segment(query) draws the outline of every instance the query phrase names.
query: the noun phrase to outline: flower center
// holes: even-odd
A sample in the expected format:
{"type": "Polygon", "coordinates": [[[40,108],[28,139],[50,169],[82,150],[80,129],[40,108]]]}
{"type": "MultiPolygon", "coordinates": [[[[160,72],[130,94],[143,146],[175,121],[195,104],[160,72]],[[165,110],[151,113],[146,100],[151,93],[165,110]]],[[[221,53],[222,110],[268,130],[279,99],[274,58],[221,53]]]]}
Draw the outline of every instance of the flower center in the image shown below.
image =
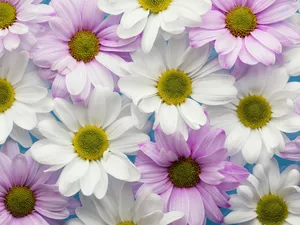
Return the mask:
{"type": "Polygon", "coordinates": [[[279,196],[270,194],[265,196],[259,201],[257,205],[256,212],[258,215],[257,219],[262,223],[260,224],[275,225],[282,225],[285,221],[288,215],[288,208],[286,202],[280,197],[279,196]]]}
{"type": "Polygon", "coordinates": [[[226,14],[226,19],[225,24],[226,22],[226,28],[230,30],[231,34],[236,37],[245,37],[249,35],[256,28],[257,24],[257,20],[256,16],[249,7],[243,6],[237,6],[234,8],[226,14]]]}
{"type": "Polygon", "coordinates": [[[256,129],[264,127],[271,119],[272,112],[270,104],[268,103],[264,97],[260,96],[252,95],[250,95],[240,100],[237,110],[237,114],[242,124],[243,124],[247,127],[254,129],[256,129]]]}
{"type": "Polygon", "coordinates": [[[170,105],[176,105],[184,103],[187,98],[189,97],[192,92],[192,82],[188,75],[186,74],[182,71],[171,69],[173,70],[168,70],[161,75],[157,84],[158,94],[164,102],[170,105]]]}
{"type": "Polygon", "coordinates": [[[0,29],[4,29],[9,27],[10,26],[15,22],[17,18],[16,19],[17,14],[16,9],[14,6],[7,2],[0,2],[0,29]]]}
{"type": "Polygon", "coordinates": [[[94,59],[97,54],[99,53],[100,43],[97,36],[93,33],[93,32],[84,30],[76,33],[69,42],[69,51],[73,58],[77,60],[78,61],[82,61],[85,63],[87,63],[94,59]]]}
{"type": "Polygon", "coordinates": [[[199,175],[201,171],[200,167],[197,162],[196,162],[190,157],[188,158],[179,158],[179,160],[174,162],[173,163],[168,169],[168,174],[171,181],[174,185],[175,186],[181,188],[190,188],[196,186],[200,181],[199,175]]]}
{"type": "Polygon", "coordinates": [[[4,112],[12,106],[15,100],[15,94],[13,86],[6,80],[1,78],[0,78],[0,113],[2,113],[4,112]]]}
{"type": "Polygon", "coordinates": [[[138,0],[138,1],[142,8],[146,9],[144,10],[148,10],[152,13],[156,14],[167,9],[172,2],[172,0],[138,0]]]}
{"type": "Polygon", "coordinates": [[[125,222],[121,222],[116,225],[136,225],[131,221],[123,221],[125,222]]]}
{"type": "Polygon", "coordinates": [[[102,158],[104,153],[108,148],[109,144],[108,138],[104,130],[96,126],[87,126],[83,127],[76,133],[72,142],[75,149],[75,150],[80,157],[87,160],[98,160],[102,158]]]}
{"type": "Polygon", "coordinates": [[[5,201],[4,199],[6,209],[10,212],[13,217],[18,217],[16,218],[24,217],[30,214],[34,211],[35,205],[36,199],[35,201],[35,196],[34,192],[27,187],[23,186],[15,186],[10,189],[5,197],[5,201]]]}

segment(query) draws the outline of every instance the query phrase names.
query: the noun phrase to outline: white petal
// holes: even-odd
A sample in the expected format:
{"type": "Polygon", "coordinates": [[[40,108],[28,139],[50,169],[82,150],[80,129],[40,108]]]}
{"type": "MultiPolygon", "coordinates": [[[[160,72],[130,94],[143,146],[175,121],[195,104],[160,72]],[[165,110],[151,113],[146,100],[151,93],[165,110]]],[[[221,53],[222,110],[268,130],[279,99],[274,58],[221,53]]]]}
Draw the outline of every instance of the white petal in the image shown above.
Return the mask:
{"type": "Polygon", "coordinates": [[[77,95],[81,93],[84,88],[87,81],[87,73],[85,65],[82,61],[80,64],[79,62],[72,72],[67,74],[66,77],[66,85],[68,90],[71,95],[77,95]]]}
{"type": "Polygon", "coordinates": [[[251,129],[250,134],[242,150],[242,152],[247,162],[251,164],[256,162],[258,159],[260,155],[262,148],[262,139],[258,130],[252,130],[251,129]]]}
{"type": "Polygon", "coordinates": [[[143,33],[143,35],[141,45],[144,52],[149,52],[152,48],[157,36],[160,26],[160,19],[158,15],[151,14],[148,18],[147,24],[143,33]]]}
{"type": "Polygon", "coordinates": [[[94,191],[95,196],[99,199],[102,199],[105,195],[107,191],[108,187],[108,175],[104,169],[100,162],[99,161],[98,166],[100,170],[101,176],[100,180],[97,184],[94,191]]]}
{"type": "Polygon", "coordinates": [[[165,103],[163,103],[160,108],[158,114],[160,124],[162,129],[167,135],[172,134],[176,131],[177,124],[178,118],[178,112],[177,108],[173,105],[168,105],[165,103]]]}
{"type": "Polygon", "coordinates": [[[20,127],[27,130],[31,130],[36,126],[37,122],[37,118],[35,112],[26,105],[20,102],[17,101],[16,100],[11,108],[11,112],[14,123],[18,125],[20,127]]]}
{"type": "Polygon", "coordinates": [[[90,161],[88,170],[85,175],[81,177],[80,182],[81,189],[82,193],[86,196],[89,196],[93,194],[96,186],[99,181],[100,181],[101,177],[101,172],[97,162],[93,161],[90,161]]]}
{"type": "Polygon", "coordinates": [[[0,144],[3,144],[6,140],[10,134],[12,130],[13,126],[13,122],[11,118],[6,116],[4,113],[0,113],[0,144]]]}
{"type": "Polygon", "coordinates": [[[23,77],[25,71],[27,67],[29,58],[29,54],[27,51],[23,51],[20,53],[10,53],[13,61],[14,66],[11,66],[9,69],[7,76],[7,80],[13,85],[17,84],[23,77]]]}
{"type": "Polygon", "coordinates": [[[48,93],[47,89],[40,87],[26,86],[28,87],[20,87],[15,89],[15,98],[21,102],[30,104],[35,103],[41,100],[46,97],[48,93]]]}
{"type": "Polygon", "coordinates": [[[14,125],[12,131],[10,135],[11,137],[12,138],[20,144],[25,148],[29,148],[32,144],[32,140],[28,131],[21,128],[16,125],[14,125]]]}
{"type": "Polygon", "coordinates": [[[228,224],[233,224],[246,222],[253,219],[257,217],[257,214],[253,211],[234,211],[230,213],[224,218],[225,223],[228,224]]]}

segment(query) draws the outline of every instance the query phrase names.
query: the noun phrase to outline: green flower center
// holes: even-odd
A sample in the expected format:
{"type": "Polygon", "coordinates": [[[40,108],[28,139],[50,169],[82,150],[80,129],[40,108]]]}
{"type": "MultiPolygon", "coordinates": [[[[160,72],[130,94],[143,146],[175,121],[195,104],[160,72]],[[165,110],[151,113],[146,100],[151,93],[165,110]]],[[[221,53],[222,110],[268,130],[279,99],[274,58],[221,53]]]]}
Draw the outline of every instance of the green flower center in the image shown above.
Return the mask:
{"type": "Polygon", "coordinates": [[[75,135],[72,142],[75,149],[75,150],[80,157],[87,160],[98,160],[102,158],[105,151],[108,149],[109,143],[107,135],[104,130],[96,126],[86,126],[79,129],[79,130],[75,135]]]}
{"type": "Polygon", "coordinates": [[[250,95],[240,100],[237,110],[237,114],[242,124],[252,129],[256,129],[264,127],[271,119],[272,112],[270,104],[268,103],[264,97],[260,96],[252,95],[250,95]]]}
{"type": "Polygon", "coordinates": [[[167,9],[172,2],[172,0],[138,0],[138,1],[142,8],[146,9],[144,10],[148,10],[152,13],[156,14],[167,9]]]}
{"type": "Polygon", "coordinates": [[[201,171],[200,167],[197,162],[196,162],[190,157],[188,158],[179,158],[179,160],[174,162],[173,163],[168,169],[168,172],[169,178],[175,187],[184,188],[190,188],[196,186],[200,181],[199,175],[201,171]]]}
{"type": "Polygon", "coordinates": [[[123,221],[125,222],[121,222],[116,225],[136,225],[131,221],[123,221]]]}
{"type": "Polygon", "coordinates": [[[237,6],[234,8],[226,14],[226,19],[225,24],[226,22],[226,28],[230,30],[231,34],[235,36],[236,37],[244,37],[249,36],[251,32],[255,30],[257,25],[257,20],[256,16],[249,7],[243,6],[237,6]]]}
{"type": "Polygon", "coordinates": [[[27,187],[23,186],[15,186],[10,189],[5,197],[5,201],[4,199],[6,209],[10,212],[13,217],[19,218],[24,217],[30,214],[34,211],[35,205],[36,199],[35,201],[35,196],[34,192],[27,187]]]}
{"type": "Polygon", "coordinates": [[[84,30],[76,33],[69,42],[69,51],[73,58],[77,60],[78,61],[82,61],[85,63],[87,63],[93,60],[98,53],[99,53],[100,43],[97,36],[93,33],[93,32],[84,30]]]}
{"type": "Polygon", "coordinates": [[[2,113],[4,112],[12,106],[15,100],[15,94],[13,86],[5,79],[0,78],[0,113],[2,113]]]}
{"type": "Polygon", "coordinates": [[[170,105],[178,105],[184,103],[187,98],[189,97],[192,92],[192,82],[190,78],[187,74],[182,71],[171,69],[173,70],[168,70],[161,75],[157,84],[158,94],[164,102],[170,105]]]}
{"type": "Polygon", "coordinates": [[[265,196],[261,199],[257,205],[256,212],[258,216],[257,219],[264,225],[282,225],[285,221],[288,215],[288,208],[286,202],[280,197],[279,196],[270,194],[265,196]]]}
{"type": "Polygon", "coordinates": [[[0,2],[0,29],[4,29],[7,28],[13,24],[16,20],[17,14],[16,8],[14,6],[7,2],[0,2]]]}

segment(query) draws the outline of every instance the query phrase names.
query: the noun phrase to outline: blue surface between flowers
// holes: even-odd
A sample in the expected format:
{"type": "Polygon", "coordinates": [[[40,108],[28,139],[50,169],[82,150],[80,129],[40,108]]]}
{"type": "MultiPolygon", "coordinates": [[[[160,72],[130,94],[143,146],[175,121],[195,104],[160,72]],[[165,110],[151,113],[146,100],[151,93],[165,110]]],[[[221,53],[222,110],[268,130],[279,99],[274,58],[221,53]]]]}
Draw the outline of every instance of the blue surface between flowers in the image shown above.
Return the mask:
{"type": "MultiPolygon", "coordinates": [[[[282,159],[276,156],[277,161],[278,160],[280,168],[281,171],[285,169],[287,167],[292,164],[295,164],[300,165],[300,162],[293,162],[288,160],[282,159]]],[[[300,132],[296,132],[298,133],[288,134],[287,135],[291,140],[293,140],[297,137],[300,136],[300,132]]],[[[296,81],[300,82],[300,76],[298,77],[292,77],[291,76],[290,81],[296,81]]],[[[249,165],[249,164],[245,166],[251,173],[252,171],[253,165],[249,165]]],[[[19,146],[20,148],[22,153],[26,152],[28,149],[23,148],[20,144],[19,146]]],[[[213,222],[209,221],[208,220],[207,225],[220,225],[213,222]]],[[[230,211],[227,209],[225,209],[221,211],[223,211],[224,215],[225,215],[230,211]]],[[[47,4],[51,1],[49,0],[45,0],[41,3],[47,4]]],[[[153,131],[150,135],[152,141],[155,141],[153,135],[153,131]]],[[[135,157],[129,156],[130,160],[134,162],[135,157]]],[[[231,194],[235,192],[233,191],[231,192],[228,193],[231,194]]],[[[211,55],[214,56],[215,56],[215,54],[211,55]]]]}

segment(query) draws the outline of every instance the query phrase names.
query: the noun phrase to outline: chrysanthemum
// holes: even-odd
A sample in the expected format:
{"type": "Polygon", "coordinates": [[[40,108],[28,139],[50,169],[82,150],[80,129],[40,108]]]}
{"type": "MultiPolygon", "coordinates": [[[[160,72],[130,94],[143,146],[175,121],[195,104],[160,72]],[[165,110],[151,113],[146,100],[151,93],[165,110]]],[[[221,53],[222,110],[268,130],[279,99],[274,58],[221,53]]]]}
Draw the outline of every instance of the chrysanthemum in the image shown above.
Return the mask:
{"type": "Polygon", "coordinates": [[[48,91],[45,85],[39,77],[37,68],[29,60],[29,54],[25,51],[20,52],[14,51],[16,52],[7,52],[0,60],[0,144],[3,144],[9,136],[20,143],[25,147],[29,147],[31,144],[31,140],[28,131],[36,127],[37,121],[37,113],[47,113],[51,111],[53,107],[51,99],[47,97],[48,91]]]}
{"type": "Polygon", "coordinates": [[[155,112],[155,127],[159,124],[166,134],[171,134],[179,130],[187,139],[187,127],[194,129],[199,129],[201,125],[205,124],[207,119],[202,108],[197,102],[214,105],[226,104],[235,98],[237,92],[234,86],[235,79],[222,70],[217,60],[208,60],[211,50],[210,46],[206,45],[201,48],[195,49],[191,49],[188,45],[187,36],[183,35],[179,38],[171,38],[167,45],[162,39],[158,41],[149,54],[138,51],[132,54],[133,62],[128,64],[128,71],[132,75],[120,78],[119,85],[121,92],[131,98],[141,111],[148,113],[155,112]]]}
{"type": "Polygon", "coordinates": [[[226,161],[226,154],[228,150],[224,148],[225,136],[225,132],[221,130],[211,130],[208,123],[196,131],[189,129],[189,138],[186,142],[180,132],[169,136],[162,132],[159,128],[155,130],[155,137],[156,143],[148,142],[141,144],[135,163],[142,175],[139,184],[152,190],[161,196],[164,201],[166,211],[181,211],[185,213],[185,217],[179,221],[172,223],[175,225],[206,225],[206,217],[218,223],[223,222],[223,216],[219,207],[229,208],[228,197],[225,192],[235,188],[248,177],[248,173],[246,169],[226,161]]]}
{"type": "Polygon", "coordinates": [[[121,38],[129,38],[142,33],[143,35],[141,44],[144,52],[149,52],[153,46],[158,34],[163,34],[166,38],[173,34],[178,34],[184,32],[186,27],[190,27],[199,26],[201,22],[201,15],[205,14],[211,7],[211,0],[112,0],[98,0],[99,4],[98,5],[100,9],[110,14],[115,15],[123,14],[117,32],[121,38]]]}
{"type": "Polygon", "coordinates": [[[66,196],[70,196],[81,190],[85,196],[94,194],[101,199],[106,193],[108,184],[108,174],[118,179],[130,181],[135,181],[140,178],[140,174],[136,167],[130,162],[124,153],[131,153],[138,150],[138,144],[143,141],[148,140],[148,136],[133,129],[134,124],[131,116],[123,116],[121,109],[121,98],[118,93],[102,90],[102,88],[95,88],[92,94],[87,108],[77,105],[72,105],[65,100],[57,98],[55,101],[54,111],[57,117],[62,121],[64,126],[55,121],[45,120],[38,124],[39,131],[47,138],[34,143],[31,150],[34,159],[40,163],[53,166],[51,170],[63,169],[58,182],[60,192],[66,196]]]}
{"type": "Polygon", "coordinates": [[[167,225],[183,217],[183,213],[174,211],[166,213],[163,212],[163,202],[160,196],[151,192],[151,190],[147,189],[139,190],[138,194],[135,199],[132,192],[132,187],[130,183],[122,183],[118,181],[112,180],[114,182],[111,189],[104,198],[100,200],[92,196],[90,197],[80,196],[83,206],[76,209],[76,213],[79,219],[74,219],[67,222],[66,225],[94,225],[98,224],[105,225],[167,225]]]}
{"type": "Polygon", "coordinates": [[[20,154],[17,143],[10,139],[1,147],[0,156],[0,224],[5,225],[27,225],[31,224],[50,225],[59,225],[63,224],[60,220],[67,218],[74,209],[80,205],[75,199],[68,199],[59,194],[58,188],[55,184],[59,175],[56,172],[44,173],[44,171],[47,167],[39,164],[31,158],[30,154],[26,153],[25,155],[20,154]],[[68,206],[71,210],[69,213],[68,206]]]}
{"type": "Polygon", "coordinates": [[[48,5],[40,4],[36,1],[32,0],[0,0],[0,57],[4,54],[6,50],[11,51],[18,48],[19,46],[23,49],[30,50],[36,42],[35,34],[39,31],[39,24],[49,20],[55,13],[52,7],[48,5]]]}
{"type": "Polygon", "coordinates": [[[253,170],[253,174],[249,175],[248,180],[237,188],[237,194],[231,195],[230,201],[232,212],[227,215],[224,220],[226,224],[253,225],[298,225],[300,220],[300,212],[299,208],[300,190],[298,186],[300,179],[300,175],[297,166],[293,165],[287,168],[280,174],[277,161],[274,158],[267,169],[260,164],[256,165],[253,170]]]}
{"type": "MultiPolygon", "coordinates": [[[[35,63],[42,68],[48,69],[48,75],[51,76],[51,70],[59,73],[54,74],[52,92],[54,97],[63,97],[61,89],[66,90],[72,95],[78,97],[76,101],[83,101],[88,97],[93,86],[102,86],[113,90],[114,86],[113,77],[113,73],[119,76],[125,75],[121,65],[125,63],[129,56],[129,52],[135,51],[140,45],[140,39],[138,35],[128,39],[122,39],[117,36],[116,31],[120,20],[120,16],[110,16],[105,19],[105,14],[98,9],[96,0],[81,0],[83,1],[67,0],[63,1],[59,0],[53,0],[50,5],[56,10],[57,15],[49,21],[50,28],[48,33],[39,38],[36,52],[33,55],[35,63]]],[[[42,75],[47,76],[47,74],[42,75]]]]}
{"type": "Polygon", "coordinates": [[[219,0],[212,0],[213,4],[213,9],[203,16],[203,21],[199,28],[193,29],[190,34],[190,43],[192,47],[200,47],[209,42],[215,41],[215,48],[219,55],[220,64],[225,68],[230,68],[238,61],[251,65],[254,65],[260,62],[266,65],[271,65],[275,63],[276,55],[282,53],[282,47],[288,45],[293,45],[300,42],[300,31],[285,19],[291,17],[298,9],[300,3],[296,0],[285,1],[281,0],[229,0],[225,1],[219,0]]]}
{"type": "Polygon", "coordinates": [[[248,163],[254,163],[258,161],[264,164],[269,162],[268,161],[274,154],[284,150],[284,136],[282,132],[292,133],[300,130],[300,117],[291,108],[288,103],[288,100],[300,94],[300,87],[298,82],[288,82],[289,77],[285,69],[277,67],[267,67],[260,64],[255,66],[250,67],[244,77],[235,84],[238,90],[238,96],[233,102],[223,106],[206,106],[212,126],[221,128],[225,130],[227,135],[226,146],[229,151],[229,155],[233,156],[241,151],[244,158],[248,163]]]}

